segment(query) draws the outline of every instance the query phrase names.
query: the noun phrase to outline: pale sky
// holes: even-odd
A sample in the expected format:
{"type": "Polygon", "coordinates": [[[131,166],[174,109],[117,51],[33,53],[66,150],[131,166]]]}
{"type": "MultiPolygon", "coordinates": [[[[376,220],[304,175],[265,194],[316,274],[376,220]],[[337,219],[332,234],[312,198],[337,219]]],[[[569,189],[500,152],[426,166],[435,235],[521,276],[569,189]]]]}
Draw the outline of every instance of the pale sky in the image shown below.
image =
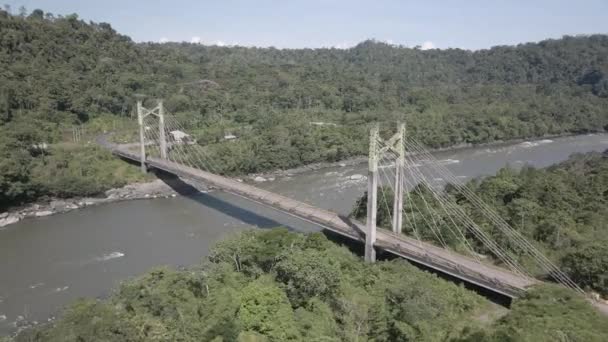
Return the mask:
{"type": "Polygon", "coordinates": [[[205,44],[259,46],[272,46],[280,48],[323,47],[350,47],[366,39],[373,38],[395,44],[410,46],[420,45],[424,48],[442,48],[455,47],[469,49],[479,49],[499,45],[507,45],[577,34],[608,33],[608,0],[579,0],[575,1],[553,0],[447,0],[443,1],[429,0],[410,1],[384,0],[304,0],[300,1],[274,0],[221,0],[215,1],[191,0],[0,0],[0,4],[10,4],[15,13],[22,4],[30,11],[37,8],[56,14],[77,13],[82,19],[109,23],[119,32],[127,35],[136,41],[185,41],[205,44]]]}

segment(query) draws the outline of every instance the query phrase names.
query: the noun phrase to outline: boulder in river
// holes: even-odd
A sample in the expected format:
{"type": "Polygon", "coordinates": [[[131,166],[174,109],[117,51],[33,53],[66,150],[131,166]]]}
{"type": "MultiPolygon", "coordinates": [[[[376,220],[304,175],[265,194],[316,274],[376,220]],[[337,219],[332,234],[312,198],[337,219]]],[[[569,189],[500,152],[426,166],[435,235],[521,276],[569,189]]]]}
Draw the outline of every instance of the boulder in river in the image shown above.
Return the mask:
{"type": "Polygon", "coordinates": [[[268,180],[265,178],[260,176],[256,176],[253,180],[255,181],[253,182],[265,182],[268,180]]]}
{"type": "Polygon", "coordinates": [[[35,213],[35,216],[38,217],[48,216],[53,214],[54,212],[50,210],[43,210],[35,213]]]}
{"type": "Polygon", "coordinates": [[[360,180],[365,178],[365,176],[360,174],[354,174],[349,177],[350,180],[360,180]]]}
{"type": "Polygon", "coordinates": [[[0,227],[3,227],[17,222],[21,220],[21,216],[17,214],[7,214],[4,218],[0,218],[0,227]]]}
{"type": "Polygon", "coordinates": [[[77,204],[73,203],[69,203],[66,205],[66,209],[73,210],[73,209],[77,209],[80,207],[77,204]]]}

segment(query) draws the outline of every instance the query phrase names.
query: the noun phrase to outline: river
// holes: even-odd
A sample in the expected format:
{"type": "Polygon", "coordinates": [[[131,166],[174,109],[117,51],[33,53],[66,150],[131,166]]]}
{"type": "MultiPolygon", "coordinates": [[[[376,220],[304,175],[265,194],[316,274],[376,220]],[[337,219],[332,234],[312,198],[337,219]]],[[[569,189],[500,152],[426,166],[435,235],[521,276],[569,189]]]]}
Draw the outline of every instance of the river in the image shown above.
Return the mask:
{"type": "MultiPolygon", "coordinates": [[[[254,226],[268,228],[283,225],[301,231],[316,231],[318,228],[233,195],[216,192],[187,197],[119,202],[86,208],[59,215],[24,220],[0,230],[0,335],[15,331],[15,322],[20,320],[43,322],[59,312],[61,308],[79,297],[100,297],[108,295],[119,282],[141,274],[158,265],[187,266],[201,261],[215,242],[231,233],[254,226]]],[[[508,164],[516,168],[526,164],[543,167],[562,161],[574,152],[602,151],[608,148],[608,134],[595,134],[486,147],[478,147],[433,153],[455,174],[464,179],[493,173],[508,164]]],[[[344,214],[350,212],[356,198],[362,194],[366,186],[365,179],[350,179],[351,174],[366,174],[367,166],[362,164],[357,166],[335,167],[312,171],[259,184],[261,187],[344,214]]]]}

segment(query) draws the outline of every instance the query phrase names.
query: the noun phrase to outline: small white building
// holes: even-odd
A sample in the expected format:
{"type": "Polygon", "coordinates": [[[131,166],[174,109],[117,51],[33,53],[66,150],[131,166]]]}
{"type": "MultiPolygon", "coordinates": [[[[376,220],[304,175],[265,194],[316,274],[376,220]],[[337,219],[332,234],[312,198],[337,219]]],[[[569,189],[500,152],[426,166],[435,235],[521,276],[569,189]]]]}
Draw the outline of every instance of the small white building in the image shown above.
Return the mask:
{"type": "Polygon", "coordinates": [[[194,141],[189,134],[179,130],[175,130],[169,132],[173,141],[177,143],[187,144],[191,144],[195,142],[194,141]]]}
{"type": "Polygon", "coordinates": [[[235,135],[231,134],[227,134],[224,136],[224,140],[234,140],[238,138],[235,135]]]}

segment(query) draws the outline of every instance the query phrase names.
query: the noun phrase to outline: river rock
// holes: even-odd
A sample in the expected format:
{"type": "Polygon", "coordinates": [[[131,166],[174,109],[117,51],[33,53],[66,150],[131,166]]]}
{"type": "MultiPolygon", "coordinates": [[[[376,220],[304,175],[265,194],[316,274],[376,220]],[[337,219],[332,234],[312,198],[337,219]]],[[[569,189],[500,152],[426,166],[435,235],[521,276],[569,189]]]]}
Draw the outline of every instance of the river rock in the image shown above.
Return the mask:
{"type": "Polygon", "coordinates": [[[48,216],[53,214],[53,211],[49,210],[43,210],[35,213],[36,218],[37,217],[41,217],[48,216]]]}
{"type": "Polygon", "coordinates": [[[106,192],[106,198],[110,200],[115,200],[120,198],[124,198],[124,196],[115,192],[106,192]]]}
{"type": "Polygon", "coordinates": [[[0,315],[0,322],[6,321],[7,317],[6,315],[0,315]]]}
{"type": "Polygon", "coordinates": [[[270,177],[269,176],[268,181],[272,181],[270,182],[275,181],[276,178],[274,177],[270,177]]]}
{"type": "Polygon", "coordinates": [[[359,180],[364,179],[365,176],[364,176],[360,174],[354,174],[349,177],[350,180],[359,180]]]}
{"type": "Polygon", "coordinates": [[[59,210],[63,209],[66,205],[66,202],[61,200],[55,200],[50,202],[50,207],[54,210],[59,210]]]}
{"type": "Polygon", "coordinates": [[[64,212],[70,210],[76,209],[79,207],[74,203],[70,202],[61,200],[54,200],[56,201],[51,201],[50,206],[54,211],[59,212],[64,212]]]}
{"type": "Polygon", "coordinates": [[[4,218],[8,217],[8,212],[2,212],[4,213],[0,213],[0,219],[4,219],[4,218]]]}
{"type": "Polygon", "coordinates": [[[346,167],[346,163],[340,163],[339,166],[342,167],[346,167]]]}
{"type": "Polygon", "coordinates": [[[0,227],[3,227],[17,222],[20,221],[21,217],[20,215],[16,214],[9,214],[4,218],[0,219],[0,227]]]}
{"type": "Polygon", "coordinates": [[[254,182],[265,182],[268,180],[265,178],[260,176],[257,176],[254,178],[254,182]]]}

